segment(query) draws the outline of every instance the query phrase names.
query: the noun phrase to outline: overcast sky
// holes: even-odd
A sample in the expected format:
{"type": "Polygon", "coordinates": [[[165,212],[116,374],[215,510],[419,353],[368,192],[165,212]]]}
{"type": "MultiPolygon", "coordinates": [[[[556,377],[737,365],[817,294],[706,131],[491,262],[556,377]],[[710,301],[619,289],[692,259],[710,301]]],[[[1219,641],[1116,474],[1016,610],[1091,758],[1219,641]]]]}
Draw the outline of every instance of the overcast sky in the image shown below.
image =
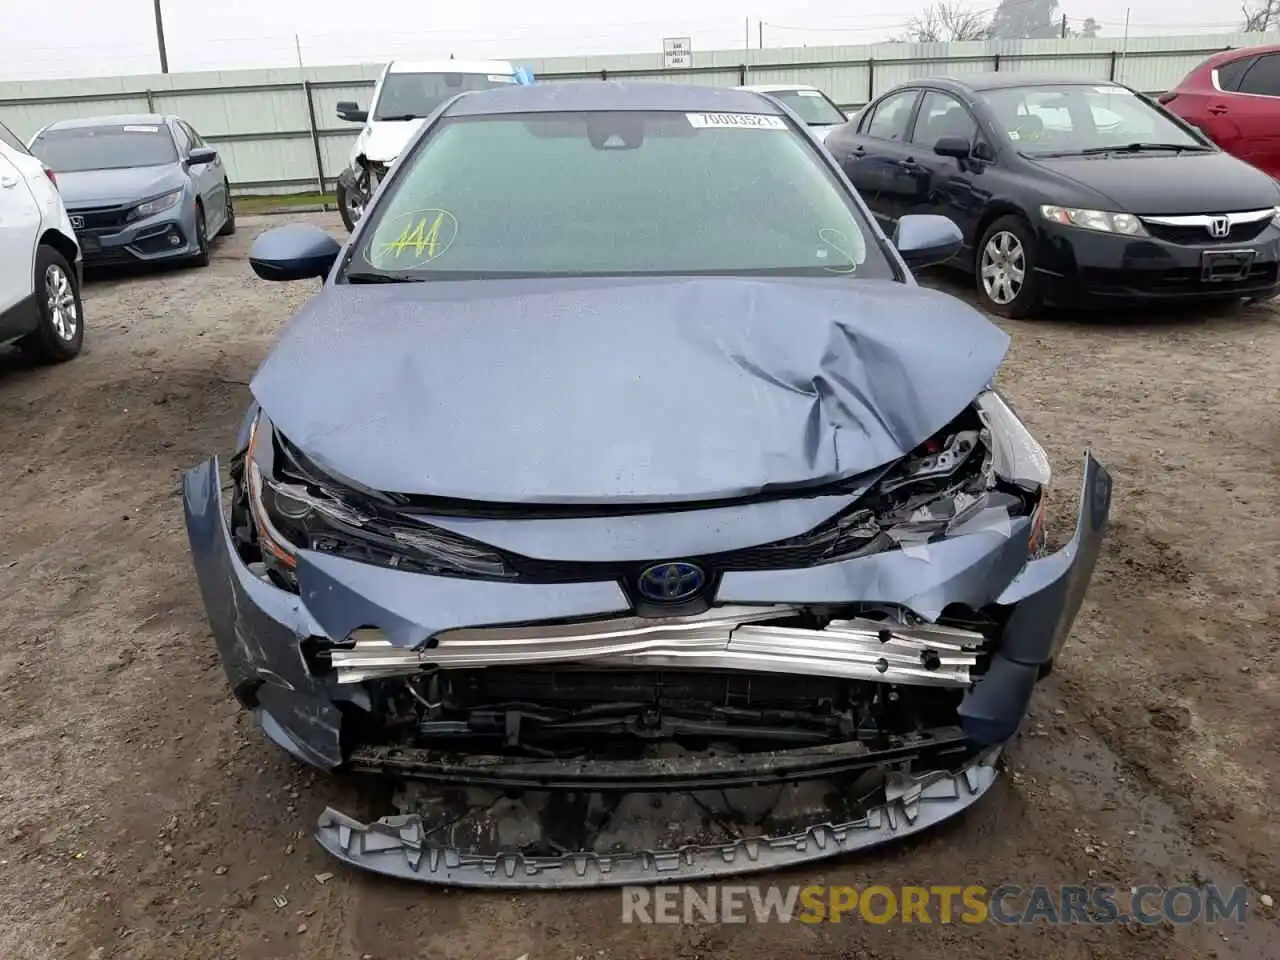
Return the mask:
{"type": "MultiPolygon", "coordinates": [[[[162,0],[170,72],[297,65],[296,34],[307,65],[365,62],[411,57],[506,58],[660,51],[663,37],[689,36],[696,50],[732,48],[759,42],[758,22],[764,21],[764,46],[863,44],[893,38],[927,0],[746,0],[653,0],[639,5],[612,5],[584,0],[470,0],[458,4],[405,0],[162,0]]],[[[4,8],[5,48],[0,60],[0,80],[158,73],[152,0],[0,0],[4,8]]],[[[1130,36],[1228,32],[1240,19],[1236,0],[1130,0],[1130,36]]],[[[1126,7],[1107,0],[1067,0],[1061,11],[1075,24],[1091,15],[1101,24],[1101,36],[1122,36],[1126,7]]],[[[968,8],[987,13],[999,0],[972,0],[968,8]]]]}

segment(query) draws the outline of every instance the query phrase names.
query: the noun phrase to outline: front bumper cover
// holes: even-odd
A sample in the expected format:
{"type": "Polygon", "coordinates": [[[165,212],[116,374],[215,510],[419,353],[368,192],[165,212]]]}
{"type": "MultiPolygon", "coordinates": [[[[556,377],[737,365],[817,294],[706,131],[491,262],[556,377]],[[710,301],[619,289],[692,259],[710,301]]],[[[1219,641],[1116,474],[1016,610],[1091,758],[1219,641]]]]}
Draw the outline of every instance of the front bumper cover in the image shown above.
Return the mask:
{"type": "MultiPolygon", "coordinates": [[[[922,829],[967,807],[992,784],[997,749],[1014,734],[1028,706],[1036,682],[1051,665],[1071,629],[1093,571],[1110,511],[1111,476],[1091,455],[1086,454],[1077,525],[1062,551],[1027,562],[1030,520],[1019,517],[1004,531],[983,530],[930,545],[927,560],[896,551],[805,569],[725,573],[717,602],[823,604],[860,601],[900,604],[932,620],[950,603],[1009,608],[1005,629],[986,672],[967,692],[958,711],[959,729],[975,749],[963,761],[903,771],[885,763],[878,798],[846,821],[725,844],[683,845],[663,853],[569,853],[551,858],[468,854],[460,847],[425,843],[422,820],[394,816],[366,826],[330,810],[321,818],[317,839],[343,860],[383,872],[443,883],[565,886],[641,882],[669,875],[706,877],[768,868],[862,848],[922,829]]],[[[278,589],[254,574],[236,555],[222,507],[218,463],[214,458],[188,472],[184,480],[185,513],[197,577],[219,652],[235,696],[256,715],[267,736],[303,762],[329,770],[346,764],[341,738],[342,702],[365,706],[361,684],[336,684],[310,674],[301,647],[310,637],[344,638],[358,628],[377,626],[395,646],[416,647],[443,630],[544,620],[626,615],[630,607],[619,584],[606,582],[540,585],[425,576],[302,551],[297,562],[298,596],[278,589]]]]}
{"type": "Polygon", "coordinates": [[[891,774],[883,786],[883,802],[869,808],[862,816],[847,822],[814,824],[794,832],[755,836],[722,843],[684,845],[667,849],[602,853],[579,851],[551,856],[529,856],[517,853],[473,854],[453,846],[438,844],[417,815],[387,817],[367,825],[329,808],[320,817],[316,838],[322,846],[341,861],[384,875],[436,884],[475,887],[554,888],[595,887],[706,879],[782,868],[857,851],[921,832],[968,808],[994,784],[1000,747],[993,747],[956,772],[930,771],[916,776],[891,774]]]}

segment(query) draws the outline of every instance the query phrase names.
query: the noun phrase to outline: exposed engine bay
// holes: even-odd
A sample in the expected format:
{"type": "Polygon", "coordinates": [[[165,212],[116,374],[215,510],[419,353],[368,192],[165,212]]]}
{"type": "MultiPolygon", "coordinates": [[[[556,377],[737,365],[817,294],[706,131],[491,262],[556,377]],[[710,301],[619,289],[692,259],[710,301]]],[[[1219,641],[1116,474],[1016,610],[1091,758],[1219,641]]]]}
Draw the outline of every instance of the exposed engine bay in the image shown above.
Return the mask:
{"type": "MultiPolygon", "coordinates": [[[[396,646],[376,628],[357,629],[341,642],[313,640],[304,649],[311,674],[323,682],[364,687],[347,704],[351,733],[363,745],[468,751],[531,757],[637,756],[662,739],[701,751],[718,742],[804,746],[851,741],[884,744],[885,738],[952,724],[963,693],[984,670],[1000,614],[953,606],[932,624],[900,606],[883,604],[720,606],[695,598],[668,610],[637,604],[637,615],[606,620],[443,631],[418,647],[396,646]]],[[[297,547],[415,572],[548,583],[634,577],[633,564],[551,563],[488,548],[421,523],[421,512],[442,506],[338,485],[260,419],[254,426],[245,455],[233,461],[232,530],[243,560],[280,588],[297,591],[293,550],[297,547]]],[[[692,560],[714,571],[807,566],[894,550],[927,554],[930,542],[965,529],[998,529],[1015,517],[1035,517],[1026,555],[1036,556],[1044,546],[1040,515],[1047,472],[1029,484],[1015,454],[994,442],[990,420],[1008,412],[997,394],[987,394],[905,459],[851,485],[865,491],[848,509],[800,537],[692,560]]],[[[469,512],[484,513],[485,505],[467,504],[469,512]]]]}

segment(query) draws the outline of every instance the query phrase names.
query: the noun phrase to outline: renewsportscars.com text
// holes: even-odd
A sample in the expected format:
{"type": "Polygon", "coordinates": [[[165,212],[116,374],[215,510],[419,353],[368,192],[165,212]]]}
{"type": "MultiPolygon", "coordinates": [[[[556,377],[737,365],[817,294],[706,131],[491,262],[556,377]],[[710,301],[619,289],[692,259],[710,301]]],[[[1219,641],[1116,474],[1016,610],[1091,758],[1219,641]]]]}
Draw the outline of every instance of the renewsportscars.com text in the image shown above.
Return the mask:
{"type": "Polygon", "coordinates": [[[622,922],[652,924],[777,923],[836,923],[841,922],[939,924],[1129,924],[1245,922],[1249,896],[1246,888],[1144,885],[1127,888],[1105,885],[1047,887],[1006,884],[989,889],[980,885],[886,886],[791,886],[735,885],[622,887],[622,922]]]}

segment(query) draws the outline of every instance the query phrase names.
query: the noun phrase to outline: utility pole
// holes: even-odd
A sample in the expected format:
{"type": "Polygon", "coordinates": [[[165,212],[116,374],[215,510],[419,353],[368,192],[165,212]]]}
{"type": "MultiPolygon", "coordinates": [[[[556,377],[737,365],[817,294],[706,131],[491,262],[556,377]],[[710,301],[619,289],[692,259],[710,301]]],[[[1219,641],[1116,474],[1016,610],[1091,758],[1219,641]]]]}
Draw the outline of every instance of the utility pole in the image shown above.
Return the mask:
{"type": "Polygon", "coordinates": [[[759,49],[763,49],[763,32],[764,22],[759,20],[758,24],[759,44],[759,49]]]}
{"type": "Polygon", "coordinates": [[[166,75],[169,71],[162,15],[161,0],[153,0],[155,25],[158,45],[161,73],[166,75]]]}
{"type": "Polygon", "coordinates": [[[1068,26],[1067,16],[1063,14],[1061,22],[1061,38],[1067,38],[1068,26]]]}
{"type": "Polygon", "coordinates": [[[744,36],[744,50],[750,50],[750,33],[749,29],[750,21],[749,17],[745,19],[744,36]]]}

